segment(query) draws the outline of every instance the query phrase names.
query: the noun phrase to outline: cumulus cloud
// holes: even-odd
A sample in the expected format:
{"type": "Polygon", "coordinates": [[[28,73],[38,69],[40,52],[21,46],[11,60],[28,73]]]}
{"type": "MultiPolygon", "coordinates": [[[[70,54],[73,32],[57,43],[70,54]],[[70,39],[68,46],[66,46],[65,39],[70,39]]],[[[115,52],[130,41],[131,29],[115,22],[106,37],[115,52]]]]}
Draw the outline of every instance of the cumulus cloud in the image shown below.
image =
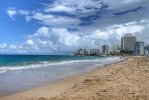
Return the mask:
{"type": "Polygon", "coordinates": [[[40,37],[45,37],[46,38],[50,37],[49,31],[50,31],[48,27],[43,27],[39,28],[35,34],[34,35],[34,36],[38,37],[42,36],[40,37]]]}
{"type": "Polygon", "coordinates": [[[42,27],[38,29],[33,35],[28,37],[29,38],[26,43],[29,44],[31,44],[27,42],[31,41],[35,43],[34,44],[33,46],[37,46],[39,49],[48,48],[49,52],[51,49],[51,51],[56,52],[68,50],[69,51],[73,51],[73,50],[78,48],[85,47],[89,48],[90,47],[96,47],[95,41],[89,37],[82,37],[78,35],[78,33],[68,31],[68,29],[64,28],[54,28],[46,27],[42,27]],[[88,45],[86,46],[86,43],[88,43],[88,45]]]}
{"type": "Polygon", "coordinates": [[[58,28],[42,27],[37,30],[33,35],[29,37],[32,41],[38,43],[35,45],[40,46],[41,43],[43,46],[47,46],[46,45],[50,46],[50,49],[55,48],[52,50],[69,50],[71,51],[75,49],[82,48],[100,48],[100,45],[101,47],[103,41],[105,41],[110,44],[115,42],[119,42],[122,36],[126,33],[131,33],[136,34],[142,32],[142,31],[144,27],[141,25],[136,25],[136,22],[129,22],[131,23],[126,23],[122,25],[117,25],[110,27],[106,28],[106,30],[102,31],[99,29],[97,29],[91,32],[90,34],[82,36],[77,32],[72,32],[65,28],[58,28]],[[51,43],[49,44],[45,44],[49,42],[51,43]],[[44,43],[42,42],[40,41],[44,41],[44,43]]]}

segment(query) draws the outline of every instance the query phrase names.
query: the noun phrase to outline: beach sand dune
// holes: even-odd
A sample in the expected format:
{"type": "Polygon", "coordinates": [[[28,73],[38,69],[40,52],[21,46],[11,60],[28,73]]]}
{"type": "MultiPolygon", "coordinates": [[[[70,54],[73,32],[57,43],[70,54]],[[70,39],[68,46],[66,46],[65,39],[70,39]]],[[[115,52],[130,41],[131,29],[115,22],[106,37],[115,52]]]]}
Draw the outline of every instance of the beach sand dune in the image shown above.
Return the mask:
{"type": "MultiPolygon", "coordinates": [[[[26,92],[20,93],[13,95],[4,97],[0,99],[1,100],[149,100],[149,58],[145,57],[128,57],[130,58],[126,61],[120,62],[115,64],[111,64],[101,68],[95,70],[95,71],[84,74],[79,76],[71,77],[58,83],[54,84],[55,85],[55,89],[51,90],[45,87],[42,87],[38,89],[34,89],[26,92]],[[52,95],[51,91],[55,93],[52,95]]],[[[46,87],[49,87],[53,85],[50,85],[46,87]]]]}

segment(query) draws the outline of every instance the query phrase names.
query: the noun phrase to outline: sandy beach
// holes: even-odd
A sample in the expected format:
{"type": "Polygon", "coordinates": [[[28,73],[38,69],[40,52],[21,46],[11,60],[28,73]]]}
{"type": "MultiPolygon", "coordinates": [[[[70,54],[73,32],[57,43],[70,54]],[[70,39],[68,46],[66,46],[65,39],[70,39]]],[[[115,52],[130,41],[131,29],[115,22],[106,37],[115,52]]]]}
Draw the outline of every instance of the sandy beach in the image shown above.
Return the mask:
{"type": "Polygon", "coordinates": [[[66,78],[67,79],[57,81],[46,86],[41,87],[27,91],[8,96],[2,97],[1,96],[0,100],[149,100],[149,58],[143,57],[129,57],[128,60],[121,62],[113,64],[107,65],[94,71],[80,75],[66,78]]]}

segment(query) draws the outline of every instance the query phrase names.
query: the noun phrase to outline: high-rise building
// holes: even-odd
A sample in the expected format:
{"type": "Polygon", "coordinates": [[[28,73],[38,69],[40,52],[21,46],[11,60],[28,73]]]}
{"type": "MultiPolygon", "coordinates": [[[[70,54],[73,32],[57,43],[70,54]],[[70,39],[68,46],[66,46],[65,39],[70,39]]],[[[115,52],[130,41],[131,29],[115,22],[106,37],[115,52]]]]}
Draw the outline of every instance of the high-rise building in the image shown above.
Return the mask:
{"type": "Polygon", "coordinates": [[[88,51],[85,49],[78,49],[75,54],[76,55],[88,55],[88,51]]]}
{"type": "Polygon", "coordinates": [[[90,55],[100,55],[100,50],[98,49],[90,49],[90,55]]]}
{"type": "Polygon", "coordinates": [[[83,55],[84,51],[83,53],[83,49],[80,49],[77,51],[77,55],[83,55]]]}
{"type": "Polygon", "coordinates": [[[126,51],[131,52],[129,51],[133,52],[134,50],[134,45],[137,40],[136,36],[134,36],[131,34],[124,34],[126,35],[122,37],[121,40],[121,49],[122,51],[126,51]]]}
{"type": "Polygon", "coordinates": [[[98,49],[90,49],[89,51],[86,49],[78,49],[74,54],[74,55],[83,56],[87,56],[91,55],[92,56],[96,56],[100,55],[100,50],[98,49]]]}
{"type": "Polygon", "coordinates": [[[149,56],[149,45],[148,45],[144,47],[145,51],[144,49],[145,52],[145,55],[149,56]]]}
{"type": "Polygon", "coordinates": [[[144,55],[144,42],[135,42],[134,47],[134,54],[137,55],[144,55]]]}
{"type": "Polygon", "coordinates": [[[93,53],[96,55],[100,55],[100,50],[98,49],[94,49],[95,52],[93,53]]]}
{"type": "Polygon", "coordinates": [[[90,49],[90,55],[93,55],[94,53],[94,49],[90,49]]]}
{"type": "Polygon", "coordinates": [[[114,45],[112,45],[111,48],[111,53],[120,53],[121,48],[120,45],[116,44],[114,45]]]}
{"type": "Polygon", "coordinates": [[[83,49],[83,54],[81,55],[86,55],[86,49],[83,49]]]}
{"type": "Polygon", "coordinates": [[[102,48],[102,53],[104,54],[108,54],[109,53],[108,50],[109,52],[108,45],[103,45],[102,48]]]}

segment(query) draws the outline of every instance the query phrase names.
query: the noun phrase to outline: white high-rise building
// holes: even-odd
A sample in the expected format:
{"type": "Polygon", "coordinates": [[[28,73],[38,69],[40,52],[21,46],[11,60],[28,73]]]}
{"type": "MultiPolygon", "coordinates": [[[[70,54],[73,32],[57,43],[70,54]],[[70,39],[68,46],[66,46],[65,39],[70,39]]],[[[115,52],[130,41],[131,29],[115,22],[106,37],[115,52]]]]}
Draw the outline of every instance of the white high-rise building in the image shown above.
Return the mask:
{"type": "Polygon", "coordinates": [[[137,55],[144,55],[144,42],[135,42],[134,49],[134,54],[137,55]]]}
{"type": "Polygon", "coordinates": [[[121,39],[121,50],[123,51],[127,51],[129,52],[132,51],[130,52],[134,51],[134,45],[137,40],[136,36],[134,36],[131,34],[125,34],[121,39]]]}

